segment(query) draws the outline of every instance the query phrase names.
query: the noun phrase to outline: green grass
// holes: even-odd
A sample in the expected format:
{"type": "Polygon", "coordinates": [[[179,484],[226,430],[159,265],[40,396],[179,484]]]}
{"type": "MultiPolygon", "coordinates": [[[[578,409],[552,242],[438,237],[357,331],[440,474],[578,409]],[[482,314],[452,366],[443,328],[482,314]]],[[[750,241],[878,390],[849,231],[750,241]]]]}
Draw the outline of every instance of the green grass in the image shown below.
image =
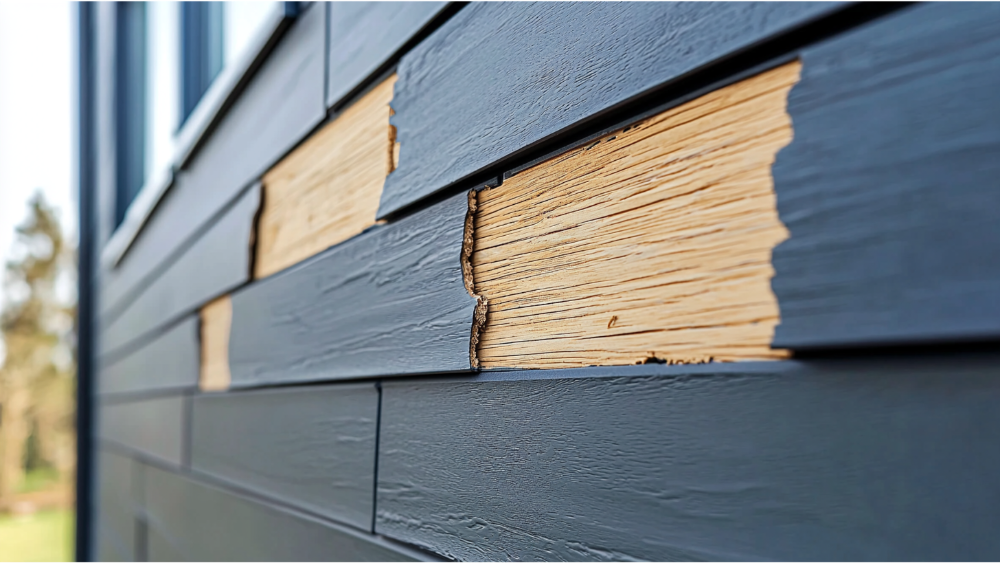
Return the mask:
{"type": "Polygon", "coordinates": [[[55,510],[39,512],[29,516],[16,516],[6,515],[0,516],[0,561],[71,561],[73,557],[73,537],[74,513],[72,509],[55,510]]]}

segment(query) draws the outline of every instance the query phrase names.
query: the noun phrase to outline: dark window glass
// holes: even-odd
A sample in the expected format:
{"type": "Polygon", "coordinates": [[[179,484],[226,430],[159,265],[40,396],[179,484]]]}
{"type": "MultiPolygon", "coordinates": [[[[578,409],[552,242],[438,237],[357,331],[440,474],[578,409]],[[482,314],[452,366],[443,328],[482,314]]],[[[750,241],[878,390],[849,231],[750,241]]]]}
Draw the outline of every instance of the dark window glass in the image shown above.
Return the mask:
{"type": "Polygon", "coordinates": [[[223,6],[221,2],[180,2],[180,126],[184,123],[223,66],[223,6]]]}
{"type": "Polygon", "coordinates": [[[115,3],[116,46],[115,51],[115,85],[116,183],[115,227],[120,226],[129,205],[141,189],[145,178],[145,156],[146,122],[145,115],[147,102],[146,77],[146,5],[136,2],[115,3]]]}

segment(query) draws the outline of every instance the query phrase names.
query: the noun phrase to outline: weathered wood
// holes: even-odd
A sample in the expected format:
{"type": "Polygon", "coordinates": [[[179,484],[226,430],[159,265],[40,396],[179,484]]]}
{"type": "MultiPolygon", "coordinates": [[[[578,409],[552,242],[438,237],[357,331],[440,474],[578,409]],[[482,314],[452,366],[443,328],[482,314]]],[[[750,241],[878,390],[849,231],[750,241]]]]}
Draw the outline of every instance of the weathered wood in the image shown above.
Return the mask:
{"type": "Polygon", "coordinates": [[[100,404],[99,417],[99,437],[103,440],[176,465],[185,464],[186,436],[189,397],[185,395],[176,395],[136,400],[106,403],[100,404]]]}
{"type": "Polygon", "coordinates": [[[110,452],[105,449],[98,449],[96,453],[97,467],[97,505],[95,513],[97,518],[95,529],[98,537],[98,558],[102,561],[114,560],[119,561],[134,561],[136,550],[135,542],[136,532],[135,503],[133,492],[133,462],[130,458],[110,452]]]}
{"type": "Polygon", "coordinates": [[[193,388],[198,382],[199,351],[198,334],[198,318],[191,314],[149,342],[123,357],[102,365],[98,381],[98,391],[102,394],[111,394],[135,392],[180,390],[193,388]]]}
{"type": "Polygon", "coordinates": [[[383,383],[379,456],[376,531],[459,560],[887,560],[906,559],[993,560],[1000,556],[999,513],[1000,429],[1000,355],[949,355],[889,360],[748,362],[681,366],[642,366],[488,373],[481,381],[395,380],[383,383]]]}
{"type": "Polygon", "coordinates": [[[260,186],[253,186],[202,235],[197,242],[146,287],[119,317],[104,326],[101,335],[102,355],[123,352],[129,345],[150,337],[165,325],[181,317],[193,313],[210,300],[249,281],[251,265],[251,235],[260,200],[260,186]]]}
{"type": "Polygon", "coordinates": [[[372,526],[376,429],[378,414],[378,392],[373,383],[224,394],[201,395],[193,402],[192,468],[262,495],[270,496],[313,513],[366,530],[372,526]]]}
{"type": "Polygon", "coordinates": [[[774,345],[796,349],[989,339],[1000,335],[1000,230],[1000,191],[994,187],[1000,172],[1000,106],[995,102],[1000,83],[1000,6],[990,4],[916,6],[804,51],[802,81],[790,92],[789,109],[795,128],[795,140],[779,154],[774,170],[779,213],[792,236],[774,251],[774,289],[779,299],[782,320],[776,331],[774,345]]]}
{"type": "Polygon", "coordinates": [[[356,377],[470,370],[469,345],[475,301],[465,289],[460,261],[468,203],[464,193],[389,225],[376,227],[298,265],[257,282],[233,294],[233,322],[228,354],[233,388],[280,382],[332,380],[356,377]]]}
{"type": "Polygon", "coordinates": [[[310,8],[300,15],[285,33],[241,94],[186,167],[177,174],[174,185],[166,194],[117,268],[104,273],[101,283],[101,318],[106,322],[120,313],[150,281],[163,275],[163,271],[185,248],[202,243],[198,237],[215,219],[216,214],[260,176],[325,118],[325,10],[310,8]]]}
{"type": "Polygon", "coordinates": [[[389,106],[396,77],[392,75],[312,136],[263,176],[264,197],[256,239],[255,278],[261,278],[270,275],[360,233],[374,224],[385,176],[390,172],[394,138],[389,125],[389,106]]]}
{"type": "Polygon", "coordinates": [[[232,318],[232,306],[230,296],[226,295],[207,304],[200,310],[201,348],[201,365],[198,385],[201,391],[219,391],[228,389],[231,381],[231,376],[229,370],[228,349],[232,318]]]}
{"type": "Polygon", "coordinates": [[[788,91],[798,78],[800,64],[795,61],[708,94],[520,172],[498,187],[477,192],[472,261],[475,292],[488,300],[488,312],[477,350],[479,366],[539,368],[634,364],[649,361],[684,363],[779,358],[787,353],[769,348],[779,309],[771,289],[771,249],[788,235],[777,215],[770,169],[777,151],[793,138],[785,108],[788,91]]]}
{"type": "Polygon", "coordinates": [[[768,38],[827,14],[839,5],[828,3],[698,3],[581,3],[481,3],[468,5],[402,59],[392,107],[401,147],[399,167],[387,178],[379,211],[380,218],[519,152],[585,119],[616,106],[648,90],[684,76],[768,38]]]}
{"type": "Polygon", "coordinates": [[[401,48],[427,25],[446,6],[448,2],[336,2],[328,4],[329,26],[327,105],[331,108],[386,64],[391,62],[401,48]]]}
{"type": "Polygon", "coordinates": [[[409,561],[420,559],[416,553],[371,535],[258,502],[152,466],[145,466],[144,471],[144,505],[150,531],[149,560],[226,561],[409,561]]]}

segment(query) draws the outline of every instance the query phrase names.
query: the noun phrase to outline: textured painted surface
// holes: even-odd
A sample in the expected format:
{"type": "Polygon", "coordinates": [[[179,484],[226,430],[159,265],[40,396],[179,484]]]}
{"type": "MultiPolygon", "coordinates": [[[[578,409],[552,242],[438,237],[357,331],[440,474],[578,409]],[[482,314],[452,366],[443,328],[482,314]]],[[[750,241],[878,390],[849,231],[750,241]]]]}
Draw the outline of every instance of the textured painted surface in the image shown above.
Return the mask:
{"type": "Polygon", "coordinates": [[[184,464],[185,437],[188,396],[178,395],[121,402],[105,403],[100,405],[99,414],[99,437],[106,441],[117,444],[176,465],[184,464]]]}
{"type": "Polygon", "coordinates": [[[300,15],[271,53],[187,167],[178,174],[175,184],[165,196],[118,267],[104,275],[101,284],[101,317],[104,322],[118,315],[124,307],[148,282],[148,277],[160,277],[166,261],[174,259],[185,246],[202,244],[198,237],[214,220],[216,214],[325,118],[324,87],[325,67],[325,10],[309,9],[300,15]]]}
{"type": "Polygon", "coordinates": [[[102,365],[98,383],[99,393],[104,394],[185,389],[194,387],[198,380],[199,352],[198,318],[192,314],[146,344],[121,358],[102,365]]]}
{"type": "Polygon", "coordinates": [[[239,486],[364,530],[370,530],[372,521],[376,430],[378,411],[378,392],[373,384],[348,385],[318,388],[312,387],[283,390],[204,395],[194,398],[191,468],[231,482],[239,486]]]}
{"type": "Polygon", "coordinates": [[[392,166],[390,161],[394,138],[389,126],[390,102],[396,77],[392,75],[350,106],[266,173],[263,179],[264,199],[256,237],[255,279],[265,277],[360,233],[374,224],[383,184],[392,166]]]}
{"type": "Polygon", "coordinates": [[[394,380],[383,384],[376,531],[461,560],[797,560],[996,559],[1000,554],[997,474],[1000,469],[1000,356],[949,356],[894,360],[752,362],[690,366],[641,366],[593,369],[604,377],[582,377],[589,369],[561,371],[562,379],[528,379],[549,371],[498,374],[508,380],[476,382],[394,380]]]}
{"type": "Polygon", "coordinates": [[[250,244],[254,218],[260,203],[260,188],[255,186],[241,196],[240,200],[210,227],[194,246],[190,248],[162,274],[150,282],[122,314],[109,324],[104,325],[100,338],[102,354],[118,351],[129,344],[151,335],[166,324],[184,315],[196,312],[206,302],[249,280],[251,255],[250,244]]]}
{"type": "Polygon", "coordinates": [[[402,59],[392,107],[401,147],[399,167],[387,178],[379,211],[380,217],[406,206],[576,123],[623,102],[651,88],[666,83],[781,32],[830,12],[837,4],[825,3],[535,3],[472,3],[402,59]]]}
{"type": "Polygon", "coordinates": [[[111,560],[130,561],[135,557],[135,511],[133,495],[133,462],[130,458],[102,449],[96,451],[97,469],[97,519],[96,532],[100,539],[99,544],[98,559],[102,561],[111,560]]]}
{"type": "Polygon", "coordinates": [[[1000,6],[989,4],[944,4],[917,6],[803,52],[802,81],[790,92],[789,105],[796,139],[779,154],[774,170],[779,212],[792,237],[775,249],[773,286],[780,303],[782,321],[775,332],[775,346],[802,348],[991,338],[1000,334],[1000,224],[1000,192],[995,185],[1000,173],[1000,103],[1000,6]]]}
{"type": "Polygon", "coordinates": [[[393,224],[378,227],[287,270],[257,282],[233,294],[233,321],[229,352],[233,387],[279,382],[329,380],[354,377],[469,370],[469,342],[475,301],[464,288],[460,260],[468,195],[460,194],[393,224]]]}
{"type": "Polygon", "coordinates": [[[779,308],[770,287],[772,247],[788,235],[777,214],[770,170],[776,152],[793,138],[785,107],[788,91],[798,78],[800,65],[796,61],[705,95],[518,173],[498,187],[479,191],[474,230],[475,248],[472,258],[475,292],[488,300],[488,316],[478,344],[479,366],[540,368],[635,364],[653,359],[676,363],[781,358],[787,354],[770,348],[779,308]]]}
{"type": "Polygon", "coordinates": [[[327,5],[329,13],[329,40],[327,105],[332,106],[340,101],[387,62],[399,49],[438,14],[448,2],[332,2],[327,5]]]}
{"type": "Polygon", "coordinates": [[[147,466],[144,470],[144,501],[150,529],[149,560],[232,561],[409,561],[416,560],[411,552],[398,548],[369,534],[358,532],[244,498],[161,469],[147,466]]]}
{"type": "Polygon", "coordinates": [[[207,303],[200,311],[200,335],[201,353],[200,372],[198,380],[198,388],[203,391],[218,391],[228,389],[231,381],[228,357],[228,349],[232,320],[232,305],[230,296],[226,295],[207,303]]]}

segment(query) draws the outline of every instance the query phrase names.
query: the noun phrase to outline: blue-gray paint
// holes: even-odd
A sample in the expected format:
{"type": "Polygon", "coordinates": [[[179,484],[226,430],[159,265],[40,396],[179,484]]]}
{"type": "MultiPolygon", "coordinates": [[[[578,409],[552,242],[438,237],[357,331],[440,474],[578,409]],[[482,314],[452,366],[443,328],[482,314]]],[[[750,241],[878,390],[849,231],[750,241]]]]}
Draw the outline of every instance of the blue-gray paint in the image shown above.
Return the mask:
{"type": "Polygon", "coordinates": [[[187,434],[190,396],[185,395],[165,396],[124,401],[102,401],[99,406],[99,426],[97,436],[108,445],[124,447],[123,452],[136,453],[163,461],[175,466],[186,464],[187,434]]]}
{"type": "Polygon", "coordinates": [[[97,541],[97,561],[130,561],[135,558],[136,512],[133,491],[133,462],[130,458],[102,449],[98,449],[95,456],[97,463],[97,506],[94,512],[96,519],[94,529],[97,541]]]}
{"type": "Polygon", "coordinates": [[[200,324],[198,315],[192,314],[171,327],[148,343],[119,359],[101,364],[96,390],[101,394],[111,394],[192,389],[197,386],[200,368],[200,341],[199,332],[200,324]]]}

